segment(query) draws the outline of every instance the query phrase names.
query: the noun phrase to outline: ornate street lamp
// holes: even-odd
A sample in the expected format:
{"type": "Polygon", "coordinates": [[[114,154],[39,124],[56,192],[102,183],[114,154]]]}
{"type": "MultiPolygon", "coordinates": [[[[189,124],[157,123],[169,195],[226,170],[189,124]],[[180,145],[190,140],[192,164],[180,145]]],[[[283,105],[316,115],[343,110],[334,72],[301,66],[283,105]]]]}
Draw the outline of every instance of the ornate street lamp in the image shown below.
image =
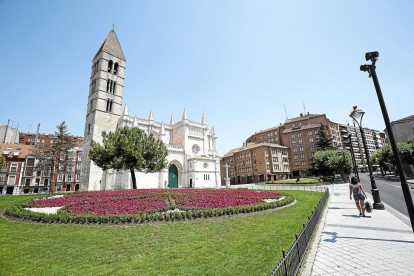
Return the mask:
{"type": "Polygon", "coordinates": [[[376,62],[379,57],[379,52],[369,52],[364,55],[366,60],[367,61],[371,60],[371,64],[365,64],[360,66],[360,70],[369,73],[369,77],[372,77],[374,85],[377,95],[383,116],[387,131],[387,132],[392,149],[397,168],[400,176],[401,186],[406,204],[412,227],[414,232],[414,208],[413,201],[411,196],[410,189],[407,183],[405,174],[403,170],[402,163],[400,158],[398,149],[391,126],[388,114],[383,96],[381,90],[377,76],[376,71],[376,62]]]}
{"type": "Polygon", "coordinates": [[[373,209],[383,210],[385,209],[383,204],[381,201],[379,191],[376,185],[375,180],[373,175],[371,163],[369,159],[369,153],[367,147],[365,136],[362,126],[362,119],[365,113],[365,112],[359,109],[357,109],[357,106],[353,106],[354,110],[351,112],[350,116],[358,125],[359,126],[363,142],[365,152],[369,171],[372,191],[372,195],[374,200],[373,209]]]}

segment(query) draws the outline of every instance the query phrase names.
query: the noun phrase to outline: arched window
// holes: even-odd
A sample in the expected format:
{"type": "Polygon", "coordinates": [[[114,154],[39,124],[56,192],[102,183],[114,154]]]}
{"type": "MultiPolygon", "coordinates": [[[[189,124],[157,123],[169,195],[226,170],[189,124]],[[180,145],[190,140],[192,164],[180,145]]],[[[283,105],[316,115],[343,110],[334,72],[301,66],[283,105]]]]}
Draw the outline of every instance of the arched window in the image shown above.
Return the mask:
{"type": "Polygon", "coordinates": [[[113,101],[109,99],[107,101],[106,111],[108,112],[112,112],[112,105],[113,101]]]}
{"type": "Polygon", "coordinates": [[[90,123],[89,125],[88,123],[88,135],[90,135],[91,127],[90,123]]]}
{"type": "Polygon", "coordinates": [[[90,113],[92,113],[93,109],[93,98],[90,102],[90,113]]]}
{"type": "Polygon", "coordinates": [[[114,82],[113,93],[114,95],[116,91],[116,84],[118,83],[114,82]]]}
{"type": "Polygon", "coordinates": [[[107,80],[107,85],[106,92],[109,92],[110,82],[110,80],[107,80]]]}
{"type": "Polygon", "coordinates": [[[113,64],[113,62],[111,59],[108,63],[108,72],[111,72],[113,64]]]}
{"type": "Polygon", "coordinates": [[[116,75],[118,70],[118,63],[115,62],[114,67],[114,69],[113,74],[116,75]]]}

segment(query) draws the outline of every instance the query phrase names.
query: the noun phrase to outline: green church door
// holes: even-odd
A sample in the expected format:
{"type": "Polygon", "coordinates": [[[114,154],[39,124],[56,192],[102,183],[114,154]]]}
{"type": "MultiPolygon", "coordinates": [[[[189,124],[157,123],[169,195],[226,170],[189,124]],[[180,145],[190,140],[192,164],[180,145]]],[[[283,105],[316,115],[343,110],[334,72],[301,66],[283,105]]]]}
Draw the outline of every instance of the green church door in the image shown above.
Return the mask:
{"type": "Polygon", "coordinates": [[[178,188],[178,171],[177,167],[173,164],[169,167],[169,188],[178,188]]]}

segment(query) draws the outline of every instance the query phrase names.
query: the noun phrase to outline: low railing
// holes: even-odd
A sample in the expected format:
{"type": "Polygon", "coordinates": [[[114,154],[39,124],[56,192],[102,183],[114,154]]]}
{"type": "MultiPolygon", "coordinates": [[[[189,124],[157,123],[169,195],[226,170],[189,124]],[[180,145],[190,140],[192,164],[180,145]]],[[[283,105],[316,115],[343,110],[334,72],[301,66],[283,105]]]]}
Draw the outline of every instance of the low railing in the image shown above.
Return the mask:
{"type": "Polygon", "coordinates": [[[271,275],[286,276],[297,275],[311,239],[320,218],[323,212],[324,207],[329,197],[329,189],[326,189],[324,196],[320,200],[315,208],[312,212],[311,216],[308,216],[308,222],[305,224],[303,224],[303,228],[300,234],[295,234],[296,238],[295,242],[293,244],[288,251],[282,250],[283,257],[279,263],[271,273],[271,275]]]}

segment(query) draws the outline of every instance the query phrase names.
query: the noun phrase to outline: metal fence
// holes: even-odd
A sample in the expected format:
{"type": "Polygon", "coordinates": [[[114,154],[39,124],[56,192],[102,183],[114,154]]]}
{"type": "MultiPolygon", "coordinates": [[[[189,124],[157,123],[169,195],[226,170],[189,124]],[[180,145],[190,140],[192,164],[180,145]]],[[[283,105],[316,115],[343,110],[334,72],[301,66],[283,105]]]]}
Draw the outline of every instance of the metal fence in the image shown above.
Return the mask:
{"type": "Polygon", "coordinates": [[[312,212],[311,216],[308,216],[308,222],[305,224],[303,224],[303,228],[300,234],[295,234],[296,240],[288,251],[282,250],[283,256],[281,260],[277,266],[273,270],[271,274],[272,275],[284,276],[297,275],[298,272],[306,252],[310,241],[314,232],[320,217],[321,217],[325,204],[329,197],[329,189],[325,189],[325,193],[318,203],[318,204],[312,212]]]}

